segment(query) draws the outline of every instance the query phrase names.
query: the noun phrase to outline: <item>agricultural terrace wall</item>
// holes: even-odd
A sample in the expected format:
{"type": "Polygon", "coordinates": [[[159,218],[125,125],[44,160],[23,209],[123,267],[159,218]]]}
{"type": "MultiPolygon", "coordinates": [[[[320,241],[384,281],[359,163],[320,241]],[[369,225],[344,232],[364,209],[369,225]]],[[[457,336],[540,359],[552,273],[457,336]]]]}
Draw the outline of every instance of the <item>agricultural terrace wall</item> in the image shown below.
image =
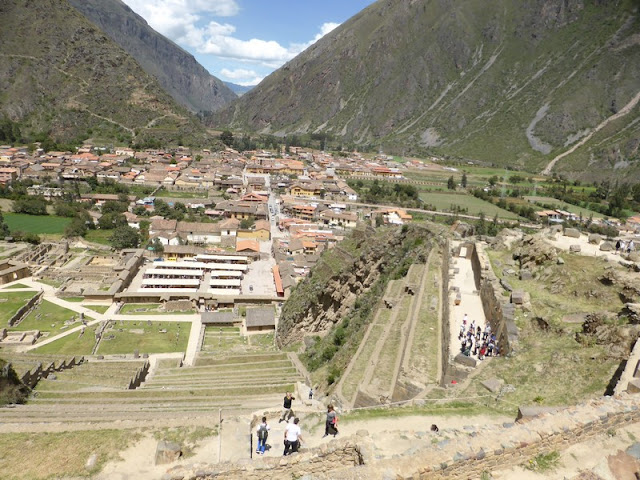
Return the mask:
{"type": "Polygon", "coordinates": [[[449,272],[451,260],[451,246],[448,238],[443,249],[441,273],[442,304],[441,309],[442,320],[441,325],[441,361],[442,371],[439,372],[441,385],[448,384],[452,376],[455,376],[454,372],[451,372],[450,357],[450,343],[448,340],[450,337],[450,316],[449,293],[449,272]]]}
{"type": "Polygon", "coordinates": [[[515,323],[515,305],[509,302],[507,297],[502,296],[504,290],[492,269],[489,259],[481,244],[476,243],[471,258],[474,275],[480,275],[476,282],[480,289],[480,295],[485,316],[497,338],[499,343],[501,354],[506,355],[515,349],[518,341],[518,329],[515,323]]]}
{"type": "Polygon", "coordinates": [[[84,361],[84,357],[77,358],[73,356],[71,359],[60,361],[62,362],[53,362],[46,364],[40,363],[34,368],[24,374],[21,379],[22,383],[30,388],[34,388],[40,379],[45,378],[51,373],[58,372],[72,368],[83,363],[84,361]]]}
{"type": "Polygon", "coordinates": [[[582,404],[545,413],[526,422],[506,423],[502,425],[467,426],[462,429],[442,429],[438,432],[416,432],[416,440],[411,454],[401,455],[388,459],[375,459],[372,441],[366,432],[323,445],[288,458],[261,458],[259,462],[237,463],[182,465],[169,470],[166,477],[188,480],[237,479],[257,479],[302,478],[309,474],[318,479],[351,480],[358,478],[377,480],[390,478],[419,480],[466,480],[470,478],[481,478],[483,474],[523,463],[538,455],[558,451],[640,421],[640,395],[623,394],[615,397],[602,397],[582,404]]]}
{"type": "Polygon", "coordinates": [[[136,373],[129,383],[128,389],[136,389],[145,381],[150,369],[150,362],[147,361],[143,366],[136,371],[136,373]]]}
{"type": "Polygon", "coordinates": [[[23,306],[8,320],[8,326],[12,327],[18,324],[31,310],[41,299],[43,295],[43,290],[37,293],[23,306]]]}

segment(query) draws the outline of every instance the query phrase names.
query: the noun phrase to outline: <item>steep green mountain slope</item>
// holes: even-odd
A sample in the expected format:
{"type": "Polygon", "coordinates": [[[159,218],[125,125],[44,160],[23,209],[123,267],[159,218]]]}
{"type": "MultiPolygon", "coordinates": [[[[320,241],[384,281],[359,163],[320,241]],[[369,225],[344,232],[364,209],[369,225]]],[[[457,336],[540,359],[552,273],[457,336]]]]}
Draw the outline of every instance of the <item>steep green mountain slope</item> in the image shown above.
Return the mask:
{"type": "Polygon", "coordinates": [[[138,15],[120,0],[69,0],[71,4],[101,29],[115,42],[136,59],[146,72],[156,78],[160,84],[179,103],[193,112],[217,110],[238,97],[222,81],[212,75],[196,61],[194,57],[154,30],[138,15]]]}
{"type": "Polygon", "coordinates": [[[573,153],[558,161],[553,169],[585,178],[604,169],[612,176],[639,175],[640,111],[640,24],[637,1],[629,0],[379,0],[326,36],[276,72],[218,116],[217,123],[275,134],[326,132],[355,144],[380,147],[389,152],[431,153],[541,170],[554,158],[582,140],[589,139],[573,153]],[[602,122],[626,107],[630,111],[589,137],[602,122]]]}
{"type": "Polygon", "coordinates": [[[179,106],[135,61],[69,4],[67,0],[4,0],[0,6],[0,115],[20,123],[23,137],[46,133],[58,141],[82,140],[90,137],[115,140],[121,142],[155,139],[165,142],[201,142],[205,137],[204,129],[186,110],[179,106]]]}

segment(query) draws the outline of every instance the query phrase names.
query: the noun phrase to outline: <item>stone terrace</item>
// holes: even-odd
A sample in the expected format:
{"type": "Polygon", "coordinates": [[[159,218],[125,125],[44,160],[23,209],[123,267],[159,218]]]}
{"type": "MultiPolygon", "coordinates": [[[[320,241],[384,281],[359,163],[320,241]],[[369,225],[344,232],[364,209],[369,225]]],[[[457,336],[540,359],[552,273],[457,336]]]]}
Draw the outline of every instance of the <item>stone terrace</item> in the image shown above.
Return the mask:
{"type": "Polygon", "coordinates": [[[121,361],[97,361],[92,359],[87,363],[56,374],[56,378],[40,381],[33,396],[26,405],[18,405],[11,408],[0,408],[0,424],[41,424],[90,422],[94,424],[100,422],[128,421],[153,423],[157,420],[191,417],[195,414],[215,414],[220,407],[227,413],[237,414],[279,408],[283,393],[294,388],[296,382],[303,379],[285,353],[250,355],[222,358],[206,355],[198,356],[195,367],[180,367],[180,360],[161,359],[139,388],[129,390],[128,385],[145,363],[139,360],[121,361]]]}

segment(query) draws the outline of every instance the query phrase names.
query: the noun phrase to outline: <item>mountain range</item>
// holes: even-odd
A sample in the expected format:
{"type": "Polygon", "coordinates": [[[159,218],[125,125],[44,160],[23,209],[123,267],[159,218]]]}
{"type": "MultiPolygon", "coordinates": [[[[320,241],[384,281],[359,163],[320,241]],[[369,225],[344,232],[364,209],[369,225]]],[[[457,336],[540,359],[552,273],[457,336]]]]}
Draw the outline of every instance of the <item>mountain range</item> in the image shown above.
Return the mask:
{"type": "Polygon", "coordinates": [[[195,113],[202,111],[214,111],[226,105],[236,98],[236,94],[219,79],[213,76],[188,53],[174,43],[151,28],[144,19],[131,10],[122,0],[68,0],[72,5],[136,60],[147,73],[157,79],[160,85],[179,103],[189,110],[195,113]]]}
{"type": "Polygon", "coordinates": [[[637,0],[379,0],[346,22],[265,79],[259,85],[213,117],[216,125],[282,136],[316,133],[327,133],[350,148],[367,146],[395,153],[433,154],[509,167],[560,173],[587,179],[599,176],[640,177],[640,25],[637,0]]]}
{"type": "Polygon", "coordinates": [[[91,138],[121,142],[144,143],[152,140],[156,142],[202,144],[207,138],[204,127],[183,107],[179,105],[159,84],[157,80],[145,72],[136,61],[102,31],[71,6],[67,0],[3,0],[0,4],[0,115],[19,124],[23,136],[54,138],[58,142],[81,141],[91,138]]]}

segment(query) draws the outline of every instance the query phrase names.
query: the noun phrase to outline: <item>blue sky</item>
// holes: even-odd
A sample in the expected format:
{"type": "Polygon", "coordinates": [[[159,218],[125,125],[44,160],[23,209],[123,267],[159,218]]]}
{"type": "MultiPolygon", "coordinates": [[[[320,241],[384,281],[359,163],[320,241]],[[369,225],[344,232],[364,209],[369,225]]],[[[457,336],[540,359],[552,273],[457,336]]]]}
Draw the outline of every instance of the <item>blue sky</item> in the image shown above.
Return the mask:
{"type": "Polygon", "coordinates": [[[128,5],[155,29],[194,55],[198,61],[214,75],[221,79],[244,85],[255,84],[340,24],[371,4],[375,0],[122,0],[128,5]]]}

